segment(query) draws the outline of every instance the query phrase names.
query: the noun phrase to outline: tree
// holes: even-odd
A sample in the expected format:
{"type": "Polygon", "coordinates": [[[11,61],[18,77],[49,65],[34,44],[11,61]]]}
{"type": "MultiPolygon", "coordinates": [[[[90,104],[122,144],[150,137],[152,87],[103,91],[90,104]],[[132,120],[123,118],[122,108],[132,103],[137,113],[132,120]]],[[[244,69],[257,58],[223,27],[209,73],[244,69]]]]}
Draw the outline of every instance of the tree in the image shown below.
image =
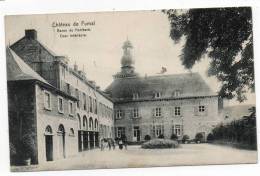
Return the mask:
{"type": "Polygon", "coordinates": [[[218,94],[223,98],[231,99],[236,97],[237,100],[241,102],[246,100],[245,92],[254,91],[254,76],[253,45],[252,22],[252,13],[250,7],[240,7],[238,8],[219,8],[201,9],[179,10],[163,10],[163,12],[167,14],[171,26],[170,35],[174,42],[179,43],[184,37],[185,43],[182,49],[181,60],[186,69],[191,69],[196,62],[200,61],[203,56],[207,56],[210,60],[210,67],[208,71],[208,76],[215,76],[223,84],[218,94]]]}

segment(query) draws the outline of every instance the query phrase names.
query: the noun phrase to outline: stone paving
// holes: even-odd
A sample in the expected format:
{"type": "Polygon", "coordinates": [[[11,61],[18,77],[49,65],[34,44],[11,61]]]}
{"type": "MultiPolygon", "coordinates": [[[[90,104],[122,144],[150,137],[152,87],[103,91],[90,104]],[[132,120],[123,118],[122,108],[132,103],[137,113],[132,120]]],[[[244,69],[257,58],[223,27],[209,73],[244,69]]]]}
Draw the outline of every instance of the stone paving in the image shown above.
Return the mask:
{"type": "Polygon", "coordinates": [[[167,166],[190,165],[222,164],[236,164],[257,163],[257,151],[245,150],[238,149],[225,146],[216,145],[210,144],[183,144],[180,148],[174,149],[141,149],[140,146],[128,146],[128,150],[119,150],[118,147],[114,150],[109,151],[108,149],[101,151],[97,149],[90,151],[83,152],[78,156],[61,160],[49,162],[45,164],[38,166],[16,167],[10,167],[14,171],[26,171],[49,170],[86,169],[109,168],[143,167],[158,166],[167,166]]]}

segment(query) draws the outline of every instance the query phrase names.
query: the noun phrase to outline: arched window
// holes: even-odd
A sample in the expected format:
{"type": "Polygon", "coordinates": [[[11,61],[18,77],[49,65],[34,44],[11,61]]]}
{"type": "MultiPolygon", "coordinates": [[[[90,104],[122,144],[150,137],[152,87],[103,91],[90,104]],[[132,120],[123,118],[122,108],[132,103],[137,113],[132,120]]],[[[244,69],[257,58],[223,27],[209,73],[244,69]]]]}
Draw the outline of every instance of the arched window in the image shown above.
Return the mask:
{"type": "Polygon", "coordinates": [[[95,127],[94,127],[96,131],[98,128],[98,121],[99,120],[95,119],[95,127]]]}
{"type": "Polygon", "coordinates": [[[87,121],[87,117],[85,115],[83,118],[83,127],[86,131],[87,129],[87,123],[88,125],[87,121]]]}
{"type": "Polygon", "coordinates": [[[69,134],[70,136],[74,136],[75,134],[74,133],[74,129],[72,128],[70,128],[70,133],[69,134]]]}
{"type": "Polygon", "coordinates": [[[52,129],[50,125],[48,125],[45,130],[45,135],[52,135],[52,129]]]}
{"type": "Polygon", "coordinates": [[[92,117],[90,117],[89,122],[89,129],[92,130],[93,128],[93,121],[92,117]]]}
{"type": "Polygon", "coordinates": [[[78,118],[78,128],[81,129],[81,119],[79,114],[77,114],[78,118]]]}
{"type": "Polygon", "coordinates": [[[65,129],[63,125],[61,123],[58,128],[58,133],[65,133],[65,129]]]}

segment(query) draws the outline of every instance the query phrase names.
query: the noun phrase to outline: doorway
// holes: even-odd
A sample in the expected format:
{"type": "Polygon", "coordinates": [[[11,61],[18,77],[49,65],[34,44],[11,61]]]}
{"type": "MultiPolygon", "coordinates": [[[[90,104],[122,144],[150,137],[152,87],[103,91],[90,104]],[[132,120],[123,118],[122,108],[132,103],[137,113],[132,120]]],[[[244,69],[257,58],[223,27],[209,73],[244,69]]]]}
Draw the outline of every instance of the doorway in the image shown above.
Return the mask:
{"type": "Polygon", "coordinates": [[[63,125],[61,124],[58,129],[58,133],[59,149],[59,154],[60,158],[64,158],[66,157],[65,150],[65,130],[63,125]]]}
{"type": "Polygon", "coordinates": [[[134,126],[134,130],[133,139],[134,142],[139,142],[140,140],[140,130],[139,126],[134,126]]]}
{"type": "Polygon", "coordinates": [[[53,139],[52,130],[50,126],[47,126],[45,132],[45,141],[46,157],[46,161],[53,161],[53,139]]]}

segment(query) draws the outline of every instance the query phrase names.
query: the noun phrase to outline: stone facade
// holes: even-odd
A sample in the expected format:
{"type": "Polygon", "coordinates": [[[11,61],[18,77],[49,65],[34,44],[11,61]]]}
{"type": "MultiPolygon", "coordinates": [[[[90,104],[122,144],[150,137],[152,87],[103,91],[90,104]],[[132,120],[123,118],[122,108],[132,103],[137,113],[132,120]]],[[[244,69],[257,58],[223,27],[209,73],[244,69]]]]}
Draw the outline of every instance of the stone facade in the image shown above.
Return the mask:
{"type": "Polygon", "coordinates": [[[134,70],[134,64],[131,52],[133,47],[129,40],[127,40],[122,47],[124,51],[121,62],[121,71],[114,76],[114,81],[107,87],[106,91],[112,98],[114,102],[115,128],[115,136],[121,138],[124,134],[129,142],[143,142],[148,135],[150,139],[159,137],[170,138],[174,133],[180,140],[184,135],[188,135],[191,139],[194,139],[197,133],[201,133],[205,139],[211,130],[219,121],[219,109],[221,109],[221,99],[218,98],[217,94],[211,91],[209,87],[204,81],[198,73],[194,73],[173,75],[162,75],[140,77],[134,70]]]}
{"type": "MultiPolygon", "coordinates": [[[[79,70],[76,64],[73,69],[68,65],[69,59],[63,56],[58,56],[37,40],[37,31],[31,29],[25,31],[25,36],[10,46],[10,50],[17,63],[8,63],[9,73],[9,77],[8,81],[24,81],[24,78],[21,79],[15,70],[25,71],[26,79],[36,80],[42,84],[35,84],[34,91],[31,95],[34,99],[33,108],[36,110],[31,119],[35,119],[34,125],[35,135],[35,145],[34,149],[36,154],[34,163],[40,163],[48,161],[72,156],[82,151],[92,149],[99,146],[99,141],[103,138],[114,138],[114,132],[113,105],[111,98],[106,95],[94,82],[87,79],[84,71],[79,70]],[[46,96],[50,103],[50,107],[46,108],[44,103],[46,103],[46,96]],[[19,69],[12,69],[19,64],[22,64],[19,69]]],[[[13,99],[10,97],[8,103],[13,104],[13,99]]],[[[22,94],[27,94],[26,89],[25,92],[18,92],[22,94]]],[[[9,119],[13,118],[11,115],[9,119]]]]}

